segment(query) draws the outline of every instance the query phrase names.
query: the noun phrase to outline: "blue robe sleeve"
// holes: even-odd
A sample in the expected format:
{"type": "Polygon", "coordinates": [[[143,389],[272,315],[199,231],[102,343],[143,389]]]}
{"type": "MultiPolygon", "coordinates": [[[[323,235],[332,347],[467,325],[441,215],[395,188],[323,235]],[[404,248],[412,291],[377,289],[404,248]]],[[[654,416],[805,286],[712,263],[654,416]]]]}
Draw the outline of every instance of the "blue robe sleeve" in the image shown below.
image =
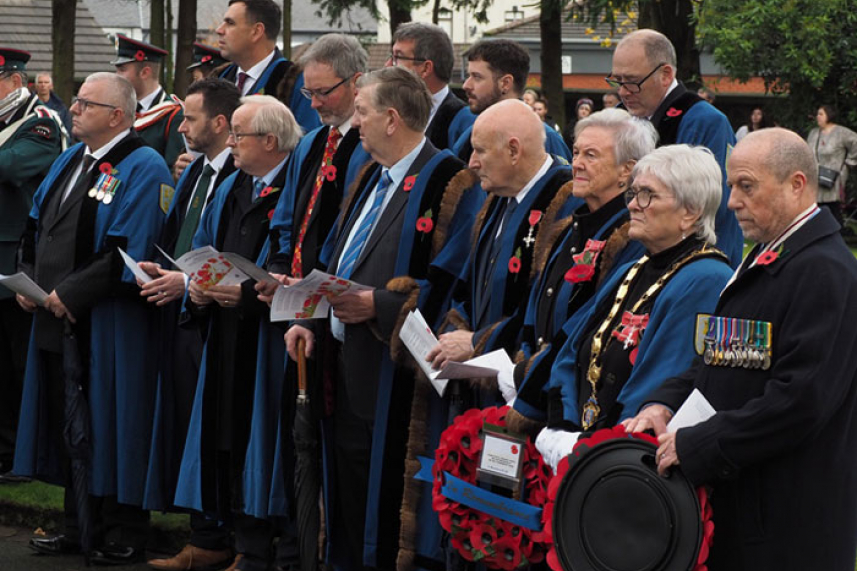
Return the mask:
{"type": "Polygon", "coordinates": [[[546,134],[545,149],[548,153],[564,159],[568,165],[572,160],[572,154],[565,142],[559,133],[548,125],[546,123],[544,126],[546,134]]]}
{"type": "Polygon", "coordinates": [[[301,72],[295,81],[290,100],[289,107],[304,132],[308,133],[316,129],[321,126],[321,121],[319,115],[311,106],[311,100],[303,96],[300,90],[304,85],[304,76],[301,72]]]}

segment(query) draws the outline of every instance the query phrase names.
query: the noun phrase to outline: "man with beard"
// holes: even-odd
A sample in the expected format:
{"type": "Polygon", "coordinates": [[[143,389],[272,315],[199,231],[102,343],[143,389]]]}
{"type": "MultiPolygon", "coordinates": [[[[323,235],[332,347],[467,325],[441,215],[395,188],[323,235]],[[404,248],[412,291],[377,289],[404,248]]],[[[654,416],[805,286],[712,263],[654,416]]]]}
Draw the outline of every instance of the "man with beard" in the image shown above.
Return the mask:
{"type": "MultiPolygon", "coordinates": [[[[467,97],[471,112],[478,115],[500,101],[511,99],[521,100],[529,71],[529,53],[517,43],[507,40],[482,40],[473,45],[467,53],[468,63],[468,77],[463,86],[467,97]]],[[[548,153],[561,157],[567,162],[571,161],[571,153],[561,136],[548,125],[544,124],[546,138],[544,143],[545,149],[548,153]]],[[[472,126],[458,138],[451,150],[464,162],[468,162],[473,149],[471,138],[472,126]]]]}
{"type": "MultiPolygon", "coordinates": [[[[187,277],[180,271],[163,269],[170,263],[159,256],[159,262],[139,262],[140,267],[154,279],[142,285],[140,295],[161,308],[159,395],[161,399],[155,415],[145,508],[163,510],[172,507],[181,458],[185,443],[200,366],[204,338],[200,323],[191,319],[184,325],[180,322],[181,302],[185,293],[187,277]]],[[[240,96],[235,85],[221,79],[209,78],[195,82],[188,88],[183,121],[179,127],[190,149],[202,154],[185,171],[178,183],[159,243],[162,249],[176,259],[188,251],[202,215],[214,196],[215,190],[236,169],[227,143],[232,115],[239,104],[240,96]]],[[[189,542],[176,557],[148,561],[152,568],[166,570],[200,569],[226,562],[230,556],[229,531],[215,520],[207,518],[197,511],[190,515],[191,536],[189,542]]]]}

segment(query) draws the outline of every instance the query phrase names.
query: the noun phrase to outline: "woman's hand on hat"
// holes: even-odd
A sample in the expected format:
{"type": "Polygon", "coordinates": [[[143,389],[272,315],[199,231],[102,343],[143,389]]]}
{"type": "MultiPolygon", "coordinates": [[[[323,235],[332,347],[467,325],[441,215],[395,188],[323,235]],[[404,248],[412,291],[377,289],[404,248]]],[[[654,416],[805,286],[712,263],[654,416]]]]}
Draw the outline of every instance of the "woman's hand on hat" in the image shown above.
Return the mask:
{"type": "Polygon", "coordinates": [[[627,433],[642,432],[649,430],[653,431],[656,436],[666,432],[666,425],[671,419],[673,415],[672,411],[664,405],[658,404],[652,404],[643,409],[633,418],[626,419],[621,423],[625,428],[627,433]]]}

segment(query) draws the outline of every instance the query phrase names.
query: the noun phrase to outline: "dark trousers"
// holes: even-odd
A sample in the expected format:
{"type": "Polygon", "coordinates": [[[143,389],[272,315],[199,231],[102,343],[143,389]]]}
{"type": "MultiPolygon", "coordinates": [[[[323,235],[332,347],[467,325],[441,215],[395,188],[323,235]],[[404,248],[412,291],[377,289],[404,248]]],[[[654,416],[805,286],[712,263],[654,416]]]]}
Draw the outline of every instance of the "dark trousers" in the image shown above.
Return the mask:
{"type": "Polygon", "coordinates": [[[29,339],[32,322],[32,315],[22,310],[14,298],[0,300],[0,363],[4,369],[0,376],[0,466],[0,472],[10,469],[14,454],[16,437],[29,339]]]}
{"type": "MultiPolygon", "coordinates": [[[[71,461],[66,451],[63,430],[65,411],[64,400],[65,384],[61,354],[39,351],[39,358],[44,367],[45,379],[48,433],[59,449],[65,483],[64,512],[64,533],[72,542],[80,542],[77,502],[71,483],[71,461]]],[[[140,507],[119,503],[115,496],[98,497],[88,496],[88,504],[91,517],[92,545],[96,546],[111,543],[143,550],[148,540],[149,513],[140,507]]]]}

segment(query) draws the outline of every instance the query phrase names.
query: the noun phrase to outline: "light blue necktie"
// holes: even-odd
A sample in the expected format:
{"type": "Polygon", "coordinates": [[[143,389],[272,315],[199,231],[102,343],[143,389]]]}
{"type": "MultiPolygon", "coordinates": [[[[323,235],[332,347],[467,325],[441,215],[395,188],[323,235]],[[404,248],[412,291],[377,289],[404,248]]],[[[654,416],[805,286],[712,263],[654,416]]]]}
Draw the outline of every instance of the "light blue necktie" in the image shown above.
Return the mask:
{"type": "Polygon", "coordinates": [[[267,186],[262,178],[256,180],[254,184],[254,188],[253,199],[254,202],[259,199],[260,196],[265,187],[267,186]]]}
{"type": "Polygon", "coordinates": [[[387,169],[382,172],[381,178],[376,187],[374,200],[370,209],[363,220],[360,227],[340,259],[339,269],[337,275],[342,278],[349,279],[356,263],[374,226],[376,220],[381,210],[386,192],[392,181],[387,169]]]}

